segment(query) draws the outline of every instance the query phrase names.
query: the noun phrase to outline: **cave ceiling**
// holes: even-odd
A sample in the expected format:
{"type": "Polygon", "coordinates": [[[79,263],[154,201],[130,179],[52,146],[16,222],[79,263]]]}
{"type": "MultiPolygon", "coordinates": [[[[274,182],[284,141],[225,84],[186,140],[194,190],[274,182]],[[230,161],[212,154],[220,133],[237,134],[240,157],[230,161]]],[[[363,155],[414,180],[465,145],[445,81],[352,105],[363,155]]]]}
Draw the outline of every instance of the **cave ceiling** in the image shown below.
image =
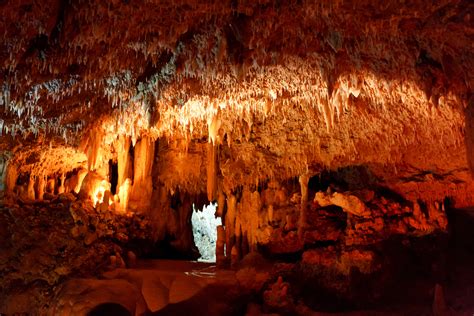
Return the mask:
{"type": "MultiPolygon", "coordinates": [[[[94,133],[101,133],[105,143],[112,143],[118,135],[129,135],[134,143],[143,136],[168,140],[169,164],[182,150],[198,156],[201,143],[220,144],[220,172],[225,181],[245,183],[260,179],[296,176],[309,169],[334,168],[355,165],[368,165],[386,177],[399,173],[400,177],[427,171],[446,176],[467,171],[469,154],[473,149],[471,116],[474,58],[473,3],[466,0],[422,1],[186,1],[131,0],[97,1],[38,1],[2,0],[0,4],[0,113],[1,149],[10,151],[24,148],[80,148],[81,140],[94,133]]],[[[76,156],[74,162],[84,164],[83,157],[76,156]]]]}

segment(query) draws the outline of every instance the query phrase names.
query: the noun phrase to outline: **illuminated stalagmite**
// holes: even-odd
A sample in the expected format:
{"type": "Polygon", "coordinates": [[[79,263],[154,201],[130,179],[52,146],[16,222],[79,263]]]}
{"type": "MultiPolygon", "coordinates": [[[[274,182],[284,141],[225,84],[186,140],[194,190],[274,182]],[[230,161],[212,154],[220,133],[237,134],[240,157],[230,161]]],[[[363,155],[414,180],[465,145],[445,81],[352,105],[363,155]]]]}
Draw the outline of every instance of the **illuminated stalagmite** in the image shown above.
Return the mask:
{"type": "Polygon", "coordinates": [[[119,136],[118,143],[119,143],[118,147],[117,158],[118,170],[118,174],[117,189],[125,182],[127,178],[131,178],[132,174],[132,167],[131,169],[132,163],[131,158],[129,153],[131,142],[130,138],[125,136],[119,136]]]}
{"type": "Polygon", "coordinates": [[[138,141],[134,147],[134,158],[133,183],[130,194],[129,201],[129,207],[134,210],[147,210],[150,205],[153,186],[151,175],[152,168],[154,160],[155,146],[153,139],[149,137],[144,137],[138,141]]]}

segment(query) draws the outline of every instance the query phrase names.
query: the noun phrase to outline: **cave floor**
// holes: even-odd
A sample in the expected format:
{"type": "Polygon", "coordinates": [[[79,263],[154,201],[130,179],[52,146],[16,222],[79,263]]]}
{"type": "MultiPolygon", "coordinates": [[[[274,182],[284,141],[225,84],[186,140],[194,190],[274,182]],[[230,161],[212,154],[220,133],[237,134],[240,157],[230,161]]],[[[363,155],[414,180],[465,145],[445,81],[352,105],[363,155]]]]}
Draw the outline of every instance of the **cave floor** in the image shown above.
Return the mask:
{"type": "MultiPolygon", "coordinates": [[[[261,315],[251,310],[263,310],[262,292],[269,288],[279,274],[263,270],[256,273],[270,272],[270,276],[257,292],[251,290],[252,284],[258,281],[250,272],[251,264],[235,271],[218,269],[211,263],[156,259],[138,260],[128,269],[113,269],[105,273],[73,275],[65,281],[56,283],[57,293],[43,296],[51,298],[46,307],[48,315],[82,315],[97,305],[113,302],[121,304],[130,310],[155,315],[193,315],[197,314],[218,315],[261,315]]],[[[0,232],[3,245],[0,249],[3,282],[10,294],[0,300],[18,306],[32,300],[32,290],[53,288],[44,282],[33,281],[21,286],[14,280],[22,275],[49,280],[49,270],[61,273],[59,262],[65,265],[88,262],[93,266],[101,260],[101,253],[108,254],[116,244],[109,242],[93,243],[94,248],[86,245],[80,240],[75,241],[68,237],[69,229],[73,227],[66,205],[59,203],[27,205],[3,205],[0,200],[0,224],[8,229],[0,232]],[[57,249],[68,239],[70,251],[47,256],[41,252],[39,258],[35,251],[49,249],[46,245],[58,243],[57,249]],[[13,280],[7,284],[6,276],[13,280]],[[16,220],[22,218],[29,220],[16,220]]],[[[442,284],[446,303],[445,315],[474,315],[474,207],[466,209],[448,210],[449,228],[449,238],[446,250],[446,261],[437,280],[409,280],[394,290],[400,299],[353,311],[336,312],[337,308],[331,313],[316,312],[304,306],[296,306],[295,313],[304,315],[432,315],[433,291],[435,282],[442,284]],[[423,301],[409,296],[416,293],[418,288],[424,290],[423,301]]],[[[85,271],[93,270],[88,264],[77,266],[85,271]]],[[[311,293],[317,301],[319,293],[311,293]]],[[[299,304],[299,298],[295,296],[295,303],[299,304]]]]}
{"type": "Polygon", "coordinates": [[[148,309],[154,315],[182,315],[205,310],[209,315],[236,314],[231,303],[239,296],[237,292],[231,293],[236,284],[236,280],[234,271],[218,269],[213,264],[198,262],[171,260],[138,260],[134,268],[124,269],[117,269],[104,273],[101,279],[73,279],[66,282],[57,299],[57,308],[53,313],[72,314],[78,314],[105,303],[118,303],[130,310],[134,310],[139,314],[148,309]],[[67,312],[62,308],[66,305],[70,305],[67,312]]]}

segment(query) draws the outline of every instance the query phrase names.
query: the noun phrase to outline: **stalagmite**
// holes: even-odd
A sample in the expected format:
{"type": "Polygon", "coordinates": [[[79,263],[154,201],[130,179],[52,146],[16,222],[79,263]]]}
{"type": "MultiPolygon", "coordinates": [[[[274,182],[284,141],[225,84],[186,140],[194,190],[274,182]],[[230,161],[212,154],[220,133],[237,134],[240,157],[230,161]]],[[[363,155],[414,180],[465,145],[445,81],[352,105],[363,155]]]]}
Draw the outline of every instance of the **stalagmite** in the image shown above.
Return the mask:
{"type": "Polygon", "coordinates": [[[249,188],[244,188],[242,193],[242,197],[238,207],[236,222],[239,221],[242,229],[242,256],[250,251],[256,251],[258,242],[257,235],[259,224],[259,215],[262,203],[261,202],[261,198],[259,192],[256,190],[252,192],[249,188]],[[244,246],[248,248],[246,250],[244,246]]]}
{"type": "Polygon", "coordinates": [[[131,181],[128,177],[119,188],[118,190],[117,197],[118,195],[118,200],[115,205],[115,210],[119,212],[125,213],[127,211],[128,207],[130,190],[131,190],[131,181]]]}
{"type": "Polygon", "coordinates": [[[98,207],[99,211],[104,212],[108,210],[109,206],[109,202],[111,198],[111,193],[109,190],[105,190],[103,196],[103,200],[98,207]]]}
{"type": "Polygon", "coordinates": [[[209,201],[214,201],[217,197],[217,146],[211,143],[208,143],[207,148],[207,195],[209,201]]]}
{"type": "Polygon", "coordinates": [[[104,197],[104,193],[108,190],[110,190],[110,183],[105,179],[95,172],[91,171],[92,172],[88,172],[82,183],[81,188],[79,192],[79,197],[82,199],[88,199],[92,201],[94,206],[100,205],[103,201],[104,197]]]}
{"type": "Polygon", "coordinates": [[[243,235],[241,222],[240,218],[240,214],[237,206],[236,210],[235,223],[235,227],[234,236],[235,234],[234,244],[238,249],[238,254],[239,252],[241,259],[246,253],[243,252],[243,246],[242,248],[243,240],[243,235]]]}
{"type": "Polygon", "coordinates": [[[78,171],[77,176],[77,181],[75,186],[73,189],[75,193],[79,193],[82,183],[88,172],[86,169],[82,169],[82,168],[78,171]]]}
{"type": "Polygon", "coordinates": [[[46,186],[45,176],[43,175],[41,175],[37,177],[38,182],[37,183],[37,199],[39,200],[43,200],[44,195],[46,186]]]}
{"type": "Polygon", "coordinates": [[[434,316],[443,316],[448,315],[448,308],[447,308],[444,296],[443,288],[440,284],[436,284],[435,287],[434,291],[434,295],[432,307],[432,311],[434,316]]]}
{"type": "Polygon", "coordinates": [[[18,170],[16,164],[9,162],[7,162],[7,164],[5,174],[5,195],[10,196],[13,194],[15,186],[17,181],[18,175],[18,170]]]}
{"type": "Polygon", "coordinates": [[[217,227],[217,231],[216,252],[216,263],[218,267],[224,267],[225,265],[225,258],[226,260],[224,248],[225,248],[225,231],[224,226],[220,225],[218,226],[217,227]]]}
{"type": "Polygon", "coordinates": [[[63,172],[60,177],[60,184],[58,188],[58,194],[64,193],[65,191],[65,175],[63,172]]]}
{"type": "Polygon", "coordinates": [[[47,180],[46,191],[47,192],[51,194],[54,194],[55,188],[55,184],[56,182],[54,177],[52,178],[51,178],[47,180]]]}
{"type": "Polygon", "coordinates": [[[230,257],[231,259],[231,268],[235,268],[237,265],[239,261],[240,257],[239,253],[239,249],[234,245],[233,247],[232,245],[230,257]]]}
{"type": "Polygon", "coordinates": [[[79,193],[82,183],[84,179],[88,172],[86,169],[80,168],[77,172],[77,173],[73,175],[68,179],[64,181],[65,192],[69,192],[74,191],[75,193],[79,193]]]}
{"type": "Polygon", "coordinates": [[[299,178],[300,187],[301,191],[301,205],[298,227],[298,236],[301,240],[303,237],[304,232],[307,219],[307,214],[308,192],[308,188],[309,176],[307,173],[302,175],[299,178]]]}
{"type": "Polygon", "coordinates": [[[134,173],[133,184],[130,195],[129,202],[129,208],[136,211],[146,211],[150,206],[152,191],[152,180],[151,173],[154,159],[155,149],[155,143],[153,139],[146,136],[139,140],[136,144],[134,150],[134,173]]]}
{"type": "Polygon", "coordinates": [[[226,248],[226,255],[229,257],[231,254],[231,249],[235,243],[235,238],[236,224],[235,220],[236,216],[236,203],[237,201],[235,196],[231,194],[227,199],[227,210],[225,214],[226,242],[227,247],[226,248]]]}
{"type": "Polygon", "coordinates": [[[217,207],[216,216],[221,217],[223,217],[225,209],[226,204],[225,203],[225,198],[226,200],[225,194],[221,191],[223,190],[218,190],[217,201],[217,207]]]}
{"type": "Polygon", "coordinates": [[[29,200],[35,200],[35,179],[36,177],[30,174],[28,183],[27,192],[27,196],[29,200]]]}
{"type": "Polygon", "coordinates": [[[130,137],[122,135],[120,135],[118,140],[117,161],[118,172],[117,191],[118,193],[118,188],[124,183],[125,179],[130,178],[132,174],[132,163],[129,151],[131,143],[130,137]]]}

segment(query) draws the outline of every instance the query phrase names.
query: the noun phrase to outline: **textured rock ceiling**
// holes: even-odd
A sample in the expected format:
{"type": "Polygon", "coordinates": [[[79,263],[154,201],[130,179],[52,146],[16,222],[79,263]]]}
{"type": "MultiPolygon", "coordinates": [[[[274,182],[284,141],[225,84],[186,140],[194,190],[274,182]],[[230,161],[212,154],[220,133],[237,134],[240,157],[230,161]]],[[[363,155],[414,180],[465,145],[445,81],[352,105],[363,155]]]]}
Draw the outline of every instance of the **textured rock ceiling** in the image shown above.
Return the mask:
{"type": "Polygon", "coordinates": [[[180,163],[179,153],[188,150],[189,155],[199,156],[199,143],[209,141],[222,147],[220,154],[220,172],[225,181],[236,183],[254,183],[266,178],[284,178],[301,174],[307,169],[330,168],[364,164],[385,177],[396,175],[400,177],[428,171],[445,176],[453,176],[468,169],[467,152],[473,151],[471,115],[474,59],[473,5],[470,1],[443,0],[433,4],[423,0],[401,1],[225,1],[41,1],[2,0],[0,4],[0,29],[3,37],[0,43],[0,127],[3,148],[11,150],[17,144],[31,144],[39,148],[61,146],[77,147],[86,130],[104,135],[104,143],[111,144],[118,134],[130,135],[134,144],[144,134],[156,139],[164,137],[169,141],[168,162],[180,163]]]}

